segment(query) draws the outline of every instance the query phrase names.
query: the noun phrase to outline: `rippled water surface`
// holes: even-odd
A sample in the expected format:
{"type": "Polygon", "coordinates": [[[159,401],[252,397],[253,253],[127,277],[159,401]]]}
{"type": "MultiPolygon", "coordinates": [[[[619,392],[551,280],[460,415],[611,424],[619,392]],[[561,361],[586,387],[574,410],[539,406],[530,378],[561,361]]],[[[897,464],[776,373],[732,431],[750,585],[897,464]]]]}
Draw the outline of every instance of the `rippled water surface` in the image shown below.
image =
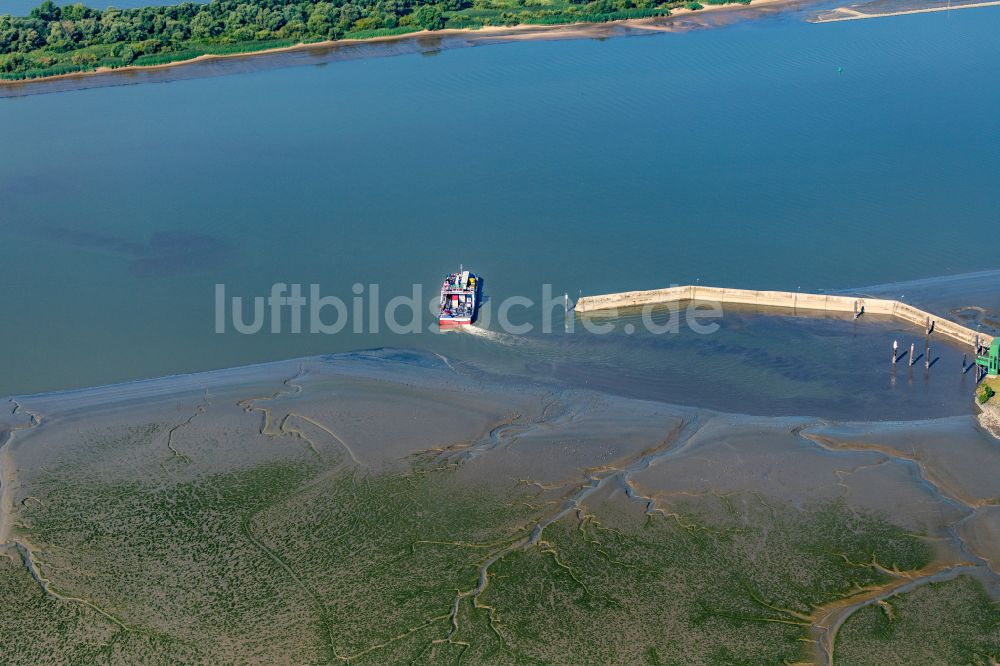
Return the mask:
{"type": "MultiPolygon", "coordinates": [[[[622,39],[521,43],[269,70],[162,84],[108,87],[0,100],[0,221],[2,305],[0,393],[23,393],[371,347],[420,347],[453,357],[490,360],[497,346],[475,336],[371,332],[319,335],[215,334],[215,284],[225,284],[229,295],[264,296],[274,282],[321,283],[324,292],[351,298],[351,285],[379,283],[382,304],[419,283],[430,299],[444,273],[463,263],[484,274],[494,305],[517,293],[539,300],[543,282],[570,296],[689,283],[804,290],[844,288],[992,268],[996,259],[975,239],[998,220],[1000,156],[1000,10],[988,9],[813,26],[795,12],[708,30],[622,39]]],[[[732,332],[716,343],[691,338],[690,349],[702,347],[706,374],[727,359],[708,350],[746,349],[739,367],[762,363],[784,339],[760,330],[770,349],[732,332]]],[[[702,368],[663,355],[667,339],[641,344],[623,361],[639,368],[672,365],[690,375],[702,368]]],[[[887,359],[887,334],[870,341],[872,352],[841,350],[841,365],[857,354],[887,359]]],[[[796,358],[811,358],[809,376],[822,376],[824,348],[802,347],[796,358]]],[[[770,373],[803,376],[784,361],[768,361],[770,373]]],[[[959,383],[957,349],[946,365],[959,383]]],[[[539,310],[515,316],[538,322],[539,310]]],[[[597,344],[574,337],[573,348],[597,344]]]]}

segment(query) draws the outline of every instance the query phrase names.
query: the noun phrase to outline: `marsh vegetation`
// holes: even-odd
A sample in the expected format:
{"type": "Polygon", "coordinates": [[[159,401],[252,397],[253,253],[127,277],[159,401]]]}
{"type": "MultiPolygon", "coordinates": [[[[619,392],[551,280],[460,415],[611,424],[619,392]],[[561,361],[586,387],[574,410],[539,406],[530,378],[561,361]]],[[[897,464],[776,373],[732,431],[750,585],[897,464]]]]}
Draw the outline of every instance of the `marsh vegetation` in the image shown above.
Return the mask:
{"type": "MultiPolygon", "coordinates": [[[[314,663],[784,663],[832,658],[854,664],[864,655],[906,649],[914,662],[957,659],[975,664],[999,655],[997,610],[980,581],[988,569],[964,562],[941,542],[947,526],[925,512],[893,519],[856,491],[877,480],[887,495],[895,495],[892,456],[848,453],[785,461],[807,473],[818,464],[845,493],[805,498],[782,481],[736,489],[715,460],[717,446],[738,446],[750,460],[767,460],[769,449],[739,436],[740,426],[718,415],[590,394],[522,386],[516,391],[464,379],[443,365],[412,370],[389,363],[370,376],[343,374],[318,361],[265,390],[243,389],[168,398],[140,407],[66,411],[43,403],[35,426],[15,439],[17,471],[11,542],[0,573],[5,652],[11,663],[81,662],[314,663]],[[721,473],[706,490],[683,488],[670,475],[692,463],[721,473]],[[435,434],[426,425],[456,410],[473,416],[435,434]]],[[[760,438],[814,450],[809,440],[777,430],[760,438]]],[[[748,484],[757,471],[745,464],[748,484]]]]}

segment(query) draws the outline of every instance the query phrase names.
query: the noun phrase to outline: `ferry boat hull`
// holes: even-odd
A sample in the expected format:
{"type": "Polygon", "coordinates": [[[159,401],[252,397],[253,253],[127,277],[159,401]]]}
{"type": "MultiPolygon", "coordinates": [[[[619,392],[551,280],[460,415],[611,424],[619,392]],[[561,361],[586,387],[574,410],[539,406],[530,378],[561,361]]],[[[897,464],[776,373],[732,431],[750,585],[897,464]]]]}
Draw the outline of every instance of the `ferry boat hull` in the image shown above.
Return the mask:
{"type": "Polygon", "coordinates": [[[466,325],[471,325],[472,319],[468,317],[462,318],[439,317],[439,327],[456,327],[466,325]]]}
{"type": "Polygon", "coordinates": [[[446,328],[470,325],[475,321],[478,311],[482,286],[482,278],[471,272],[461,269],[456,273],[452,273],[446,276],[442,287],[439,308],[439,327],[446,328]]]}

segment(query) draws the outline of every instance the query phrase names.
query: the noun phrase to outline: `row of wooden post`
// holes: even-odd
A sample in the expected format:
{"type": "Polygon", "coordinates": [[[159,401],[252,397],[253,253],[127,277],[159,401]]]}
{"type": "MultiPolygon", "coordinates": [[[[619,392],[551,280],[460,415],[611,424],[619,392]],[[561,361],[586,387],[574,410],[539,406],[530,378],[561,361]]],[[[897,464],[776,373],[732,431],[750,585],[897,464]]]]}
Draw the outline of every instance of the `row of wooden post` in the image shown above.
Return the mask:
{"type": "MultiPolygon", "coordinates": [[[[924,352],[925,368],[929,369],[931,361],[930,360],[930,353],[929,340],[925,340],[925,348],[924,352]]],[[[892,364],[896,365],[899,358],[898,351],[898,340],[893,340],[892,357],[892,364]]],[[[912,367],[915,362],[915,342],[910,344],[911,345],[908,355],[908,365],[912,367]]],[[[963,357],[963,369],[965,362],[963,357]]]]}
{"type": "MultiPolygon", "coordinates": [[[[929,338],[934,330],[934,322],[928,317],[926,323],[925,347],[923,356],[925,364],[925,369],[928,371],[931,363],[930,353],[929,338]]],[[[898,353],[898,340],[894,340],[892,348],[892,363],[894,367],[900,357],[898,353]]],[[[910,346],[908,357],[908,366],[911,367],[915,364],[915,341],[910,346]]],[[[856,310],[855,319],[863,313],[863,305],[860,310],[856,310]]],[[[963,355],[963,373],[966,372],[966,359],[963,355]]]]}

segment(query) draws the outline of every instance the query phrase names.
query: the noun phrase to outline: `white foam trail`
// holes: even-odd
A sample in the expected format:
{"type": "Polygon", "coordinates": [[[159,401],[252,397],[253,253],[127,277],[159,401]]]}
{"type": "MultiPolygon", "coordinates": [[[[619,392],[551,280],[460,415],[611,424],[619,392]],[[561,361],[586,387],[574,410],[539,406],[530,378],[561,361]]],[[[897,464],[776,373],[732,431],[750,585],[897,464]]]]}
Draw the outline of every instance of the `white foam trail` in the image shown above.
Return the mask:
{"type": "Polygon", "coordinates": [[[527,343],[527,340],[521,336],[495,331],[471,325],[461,327],[456,330],[501,344],[509,346],[522,345],[527,343]]]}

